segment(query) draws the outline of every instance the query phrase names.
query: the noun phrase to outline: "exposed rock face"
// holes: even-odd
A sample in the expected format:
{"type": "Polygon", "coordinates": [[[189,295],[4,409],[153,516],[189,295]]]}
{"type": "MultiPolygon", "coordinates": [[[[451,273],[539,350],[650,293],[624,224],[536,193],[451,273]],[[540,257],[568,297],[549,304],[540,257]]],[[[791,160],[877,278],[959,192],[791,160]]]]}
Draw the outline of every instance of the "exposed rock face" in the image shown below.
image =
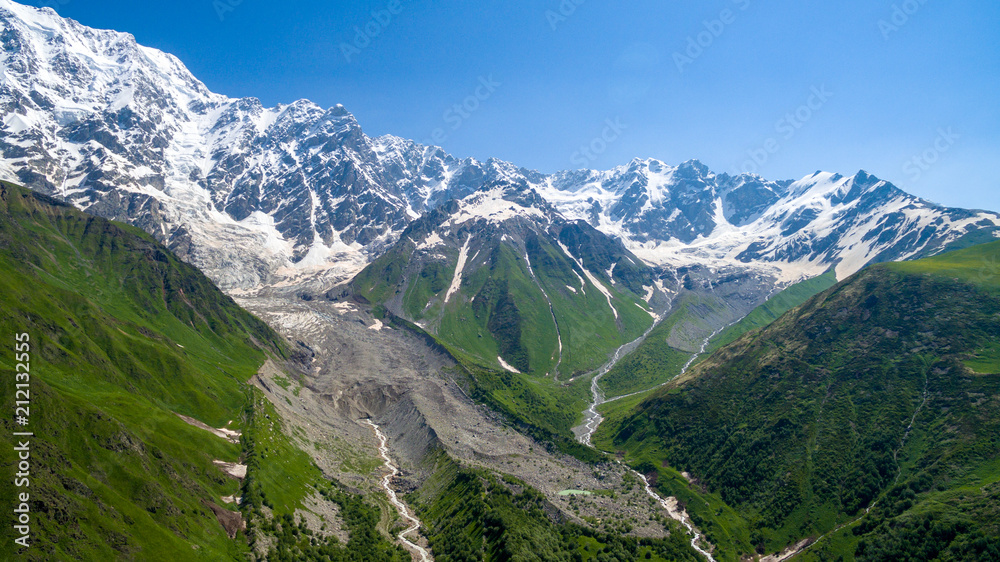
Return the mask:
{"type": "Polygon", "coordinates": [[[214,513],[230,539],[235,539],[238,532],[246,529],[246,523],[242,518],[241,512],[224,509],[213,502],[203,501],[204,505],[210,509],[214,513]]]}

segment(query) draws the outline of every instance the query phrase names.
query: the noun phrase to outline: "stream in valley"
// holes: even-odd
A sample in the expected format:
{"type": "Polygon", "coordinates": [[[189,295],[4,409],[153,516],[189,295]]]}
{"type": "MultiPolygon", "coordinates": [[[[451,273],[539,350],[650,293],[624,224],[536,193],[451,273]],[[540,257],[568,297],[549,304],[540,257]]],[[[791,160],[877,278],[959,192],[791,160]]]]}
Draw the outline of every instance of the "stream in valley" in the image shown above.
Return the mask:
{"type": "MultiPolygon", "coordinates": [[[[584,413],[584,422],[573,430],[579,442],[592,447],[591,439],[604,418],[597,412],[598,407],[603,404],[645,392],[649,389],[617,397],[607,400],[598,382],[609,371],[628,353],[634,350],[649,334],[653,328],[649,329],[642,337],[619,348],[608,363],[601,368],[594,377],[591,384],[592,402],[590,406],[584,413]]],[[[670,517],[683,525],[691,537],[691,546],[710,562],[716,562],[710,552],[701,546],[702,536],[692,523],[684,510],[679,509],[674,498],[664,499],[653,490],[647,478],[630,467],[625,467],[643,481],[646,493],[665,509],[670,517]]],[[[683,367],[677,376],[685,374],[706,351],[712,339],[728,327],[726,326],[715,331],[704,340],[700,348],[683,367]]]]}
{"type": "Polygon", "coordinates": [[[588,409],[583,412],[583,423],[572,429],[579,442],[592,447],[591,439],[604,418],[597,412],[597,408],[603,404],[644,393],[664,385],[685,374],[706,351],[712,340],[726,329],[736,324],[738,320],[717,330],[704,339],[698,352],[694,353],[678,374],[667,381],[651,388],[607,399],[599,385],[599,380],[608,372],[626,355],[637,348],[639,344],[643,342],[656,325],[652,327],[640,338],[622,346],[617,350],[610,361],[599,370],[592,380],[591,388],[592,402],[588,409]]]}
{"type": "Polygon", "coordinates": [[[421,523],[415,516],[411,514],[409,508],[400,500],[391,485],[392,479],[400,473],[390,458],[387,443],[387,438],[378,425],[366,418],[363,422],[372,427],[379,442],[379,452],[385,467],[389,472],[384,475],[381,481],[381,486],[385,491],[390,501],[396,508],[403,519],[411,524],[397,536],[404,546],[418,557],[421,562],[430,562],[434,560],[426,550],[406,537],[419,530],[421,523]]]}
{"type": "Polygon", "coordinates": [[[639,346],[645,339],[656,325],[655,323],[639,338],[618,348],[612,356],[610,361],[600,368],[594,376],[591,383],[592,402],[587,410],[583,414],[584,418],[582,423],[571,429],[578,441],[584,445],[591,446],[591,438],[603,420],[602,416],[597,412],[597,408],[607,401],[604,394],[599,385],[600,379],[605,375],[626,355],[639,346]]]}
{"type": "Polygon", "coordinates": [[[707,551],[702,548],[699,543],[702,536],[690,521],[685,511],[678,509],[675,498],[669,498],[676,502],[672,505],[669,501],[662,498],[653,490],[646,477],[640,473],[630,468],[629,470],[635,475],[641,479],[644,484],[646,493],[660,504],[668,513],[670,517],[680,522],[687,529],[688,534],[692,536],[691,545],[695,550],[707,558],[708,562],[715,562],[713,556],[707,551]]]}

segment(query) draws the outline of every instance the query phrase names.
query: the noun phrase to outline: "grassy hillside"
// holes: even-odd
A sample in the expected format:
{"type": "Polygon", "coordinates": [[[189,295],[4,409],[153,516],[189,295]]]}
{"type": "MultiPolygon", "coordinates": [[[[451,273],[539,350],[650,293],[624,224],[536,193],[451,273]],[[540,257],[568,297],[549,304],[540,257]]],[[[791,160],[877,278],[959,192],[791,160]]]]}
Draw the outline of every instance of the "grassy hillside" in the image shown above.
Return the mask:
{"type": "Polygon", "coordinates": [[[636,258],[634,264],[622,246],[573,223],[558,228],[558,241],[521,225],[497,227],[465,227],[451,236],[459,242],[422,249],[418,243],[437,232],[447,215],[439,209],[414,222],[403,234],[400,241],[359,274],[351,283],[356,293],[436,335],[441,341],[458,349],[484,367],[501,368],[498,358],[519,371],[536,375],[559,373],[565,378],[598,368],[616,348],[640,336],[654,322],[640,296],[643,283],[651,284],[651,271],[636,258]],[[447,295],[460,261],[460,252],[454,244],[467,245],[466,261],[456,293],[447,295]],[[558,244],[562,244],[581,257],[584,268],[594,276],[593,280],[558,244]],[[612,308],[602,290],[610,292],[612,308]]]}
{"type": "Polygon", "coordinates": [[[711,540],[727,547],[719,553],[722,560],[752,551],[775,552],[803,538],[824,538],[800,555],[801,559],[920,560],[993,560],[1000,535],[996,517],[1000,470],[1000,373],[997,351],[1000,337],[1000,241],[916,262],[875,266],[826,291],[764,328],[747,334],[717,352],[683,378],[660,389],[636,407],[633,414],[607,421],[601,442],[627,452],[627,459],[661,476],[659,484],[663,493],[716,496],[723,504],[712,508],[697,500],[688,504],[694,518],[701,522],[711,540]],[[675,470],[688,471],[694,483],[672,477],[675,470]]]}
{"type": "MultiPolygon", "coordinates": [[[[246,383],[268,356],[280,357],[287,353],[282,340],[263,323],[243,310],[198,272],[138,229],[89,216],[51,199],[3,182],[0,188],[0,366],[3,373],[2,408],[15,413],[15,374],[29,358],[30,410],[28,425],[15,427],[12,414],[0,421],[0,465],[15,467],[13,431],[31,431],[30,488],[14,487],[13,477],[0,478],[0,495],[9,506],[15,493],[30,492],[31,548],[14,553],[12,526],[2,527],[3,559],[44,560],[80,559],[89,560],[245,560],[251,549],[242,531],[231,540],[208,504],[226,507],[221,497],[242,494],[270,507],[278,518],[292,513],[311,490],[322,486],[322,476],[305,453],[290,446],[271,410],[269,423],[260,423],[267,407],[246,383]],[[185,422],[177,414],[187,415],[212,427],[243,431],[243,441],[235,444],[185,422]],[[250,458],[249,477],[243,483],[223,473],[212,461],[238,462],[250,458]],[[284,462],[253,463],[254,451],[279,452],[284,462]],[[27,345],[18,350],[30,357],[15,355],[15,335],[27,334],[27,345]]],[[[244,515],[249,515],[256,502],[244,504],[244,515]]]]}

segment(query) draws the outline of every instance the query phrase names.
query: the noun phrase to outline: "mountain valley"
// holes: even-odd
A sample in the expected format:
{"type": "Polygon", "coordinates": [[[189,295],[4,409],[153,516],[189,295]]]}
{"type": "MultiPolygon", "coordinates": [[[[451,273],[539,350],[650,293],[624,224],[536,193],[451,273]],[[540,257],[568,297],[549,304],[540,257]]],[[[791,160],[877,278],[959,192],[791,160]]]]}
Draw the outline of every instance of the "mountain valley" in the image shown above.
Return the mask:
{"type": "MultiPolygon", "coordinates": [[[[29,332],[35,359],[33,521],[36,543],[25,559],[248,560],[589,560],[993,560],[1000,556],[1000,382],[1000,212],[940,207],[869,173],[817,172],[796,181],[717,173],[695,159],[675,166],[642,158],[611,169],[542,173],[496,159],[483,162],[389,135],[370,137],[344,105],[325,109],[305,99],[274,107],[211,92],[175,56],[138,44],[130,34],[86,27],[53,11],[0,0],[0,254],[4,333],[29,332]]],[[[5,421],[3,463],[13,465],[12,420],[5,421]]],[[[16,357],[4,351],[0,366],[13,373],[16,357]]]]}

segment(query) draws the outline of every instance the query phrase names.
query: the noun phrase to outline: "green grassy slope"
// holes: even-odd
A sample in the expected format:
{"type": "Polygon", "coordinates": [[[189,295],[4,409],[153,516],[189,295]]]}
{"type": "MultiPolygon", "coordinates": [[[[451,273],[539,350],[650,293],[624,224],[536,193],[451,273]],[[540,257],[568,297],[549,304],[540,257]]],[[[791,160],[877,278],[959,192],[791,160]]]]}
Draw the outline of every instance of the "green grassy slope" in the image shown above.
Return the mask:
{"type": "Polygon", "coordinates": [[[722,559],[751,550],[774,552],[798,540],[838,530],[801,555],[805,559],[896,560],[922,553],[915,559],[990,560],[999,539],[995,500],[1000,479],[1000,381],[995,352],[1000,335],[999,241],[921,261],[874,266],[814,298],[762,330],[750,332],[712,356],[686,376],[654,393],[629,415],[607,421],[601,442],[626,451],[630,460],[667,477],[660,486],[665,493],[687,492],[718,497],[723,504],[713,510],[693,501],[688,509],[722,547],[722,559]],[[668,477],[671,469],[685,470],[698,480],[694,485],[668,477]]]}
{"type": "Polygon", "coordinates": [[[11,525],[0,531],[3,559],[47,560],[66,559],[103,560],[244,560],[250,549],[242,535],[231,541],[205,502],[223,505],[221,497],[248,493],[213,464],[213,460],[237,462],[251,454],[251,440],[281,451],[284,459],[299,459],[295,465],[271,462],[251,468],[249,482],[259,482],[258,495],[273,506],[275,515],[290,514],[311,486],[320,486],[321,476],[306,454],[294,450],[274,424],[254,424],[252,390],[246,383],[267,357],[287,354],[284,344],[275,333],[220,292],[209,280],[138,229],[92,217],[45,197],[6,183],[0,185],[0,368],[3,373],[2,408],[9,413],[0,424],[0,462],[8,472],[0,482],[0,495],[8,505],[15,492],[26,491],[13,485],[13,431],[31,431],[31,548],[14,553],[11,525]],[[27,426],[14,426],[15,372],[24,358],[15,356],[15,334],[28,334],[30,362],[30,420],[27,426]],[[188,415],[211,426],[244,431],[244,441],[236,445],[184,422],[176,414],[188,415]]]}
{"type": "Polygon", "coordinates": [[[663,320],[651,330],[647,337],[634,351],[623,358],[602,378],[600,384],[608,398],[615,397],[651,389],[676,377],[692,357],[692,353],[675,348],[668,341],[673,331],[687,325],[706,325],[701,316],[703,311],[724,307],[724,303],[716,297],[690,294],[683,296],[663,320]]]}
{"type": "Polygon", "coordinates": [[[562,226],[560,243],[573,245],[595,277],[612,296],[611,303],[579,267],[557,244],[529,229],[523,232],[523,249],[510,238],[491,231],[463,232],[458,239],[472,242],[459,289],[445,304],[445,299],[456,270],[460,252],[441,245],[432,252],[419,250],[414,240],[424,240],[446,216],[439,210],[412,224],[397,243],[352,280],[354,291],[375,305],[387,307],[410,322],[426,326],[443,342],[461,350],[483,367],[500,368],[497,356],[521,372],[537,375],[551,374],[557,369],[566,378],[598,368],[616,348],[641,336],[653,321],[639,295],[643,283],[651,283],[648,267],[630,263],[625,250],[601,238],[588,238],[582,226],[562,226]],[[614,264],[614,275],[609,277],[606,271],[614,264]],[[560,361],[559,336],[563,344],[560,361]]]}
{"type": "Polygon", "coordinates": [[[543,295],[536,287],[528,272],[523,258],[506,245],[493,246],[487,267],[468,268],[469,277],[465,278],[459,291],[445,307],[438,336],[480,360],[481,364],[489,366],[497,365],[497,356],[501,356],[510,365],[522,372],[536,371],[543,374],[552,368],[557,361],[552,352],[556,347],[556,330],[543,295]]]}

